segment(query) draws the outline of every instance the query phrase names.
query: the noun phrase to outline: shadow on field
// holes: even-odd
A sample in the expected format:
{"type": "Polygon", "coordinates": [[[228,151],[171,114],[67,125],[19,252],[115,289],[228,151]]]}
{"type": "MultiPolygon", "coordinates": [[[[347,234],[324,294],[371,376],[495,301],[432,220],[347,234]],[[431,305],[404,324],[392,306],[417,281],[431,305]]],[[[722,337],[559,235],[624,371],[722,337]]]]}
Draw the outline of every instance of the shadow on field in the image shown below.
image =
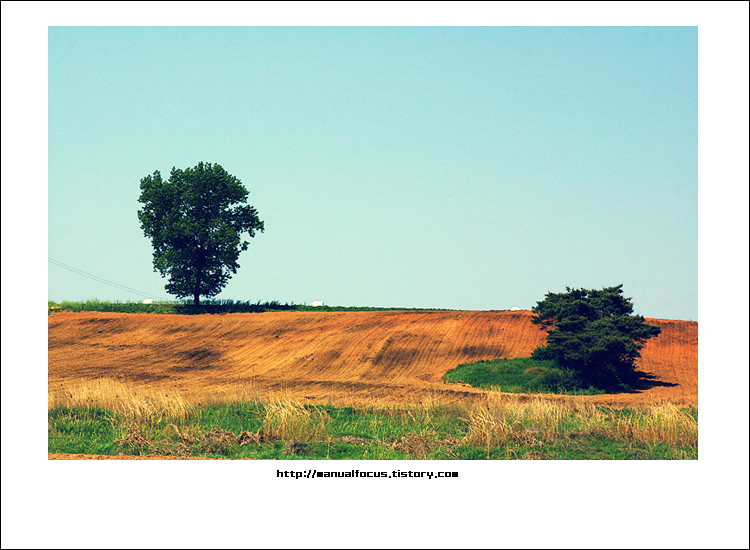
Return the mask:
{"type": "Polygon", "coordinates": [[[674,387],[679,384],[661,381],[654,375],[650,373],[638,373],[639,375],[637,379],[632,383],[630,388],[622,392],[616,392],[619,393],[639,393],[655,387],[674,387]]]}

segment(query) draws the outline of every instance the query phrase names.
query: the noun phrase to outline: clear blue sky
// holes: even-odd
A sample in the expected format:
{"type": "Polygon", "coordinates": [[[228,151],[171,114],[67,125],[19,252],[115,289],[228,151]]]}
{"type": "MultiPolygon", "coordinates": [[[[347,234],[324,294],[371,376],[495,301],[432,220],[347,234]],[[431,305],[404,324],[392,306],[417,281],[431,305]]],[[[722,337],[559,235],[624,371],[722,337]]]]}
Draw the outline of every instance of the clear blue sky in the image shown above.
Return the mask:
{"type": "Polygon", "coordinates": [[[49,32],[49,257],[73,268],[145,294],[131,293],[49,264],[49,300],[136,300],[165,294],[164,281],[152,268],[151,244],[142,234],[137,217],[140,178],[155,172],[195,166],[199,161],[218,163],[244,183],[267,228],[240,257],[241,268],[218,298],[307,302],[324,299],[325,304],[470,309],[530,308],[548,292],[573,287],[598,288],[622,283],[638,312],[650,317],[698,319],[698,27],[305,27],[50,27],[49,32]]]}

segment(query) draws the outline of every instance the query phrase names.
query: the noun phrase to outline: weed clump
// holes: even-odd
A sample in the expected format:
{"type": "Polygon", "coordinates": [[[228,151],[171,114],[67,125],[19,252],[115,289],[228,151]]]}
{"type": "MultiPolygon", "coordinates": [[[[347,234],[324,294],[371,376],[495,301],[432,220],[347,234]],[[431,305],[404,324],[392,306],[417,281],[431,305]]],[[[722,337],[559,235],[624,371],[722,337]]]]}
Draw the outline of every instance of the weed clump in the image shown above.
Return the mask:
{"type": "Polygon", "coordinates": [[[128,427],[125,435],[121,438],[115,439],[115,443],[118,443],[122,445],[126,445],[132,449],[138,448],[139,449],[143,449],[150,446],[151,444],[145,437],[139,425],[131,423],[128,427]]]}
{"type": "Polygon", "coordinates": [[[311,449],[309,445],[300,441],[296,439],[292,439],[285,442],[282,451],[283,455],[305,455],[310,453],[311,449]]]}
{"type": "Polygon", "coordinates": [[[262,432],[251,433],[243,429],[237,438],[237,444],[241,446],[248,445],[258,445],[262,443],[266,440],[262,432]]]}
{"type": "Polygon", "coordinates": [[[219,428],[215,428],[203,435],[201,442],[201,450],[210,454],[219,454],[226,455],[237,442],[237,436],[230,431],[219,428]]]}
{"type": "Polygon", "coordinates": [[[431,450],[435,447],[435,443],[426,437],[416,434],[407,434],[398,438],[391,444],[391,448],[417,458],[425,458],[431,450]]]}

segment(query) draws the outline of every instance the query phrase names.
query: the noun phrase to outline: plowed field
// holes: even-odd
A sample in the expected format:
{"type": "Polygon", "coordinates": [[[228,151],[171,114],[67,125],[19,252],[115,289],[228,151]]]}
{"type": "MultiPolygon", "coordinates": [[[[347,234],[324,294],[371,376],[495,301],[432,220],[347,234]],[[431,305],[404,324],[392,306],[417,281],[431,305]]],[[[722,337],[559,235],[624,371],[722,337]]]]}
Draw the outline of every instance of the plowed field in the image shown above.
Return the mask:
{"type": "MultiPolygon", "coordinates": [[[[90,380],[109,379],[171,391],[192,399],[221,393],[229,388],[252,388],[262,398],[289,396],[309,403],[377,403],[388,404],[417,402],[426,395],[448,400],[481,397],[482,390],[440,382],[441,375],[458,364],[483,359],[528,356],[534,347],[544,342],[545,333],[530,322],[531,312],[462,311],[417,312],[409,311],[362,312],[287,312],[186,316],[179,315],[53,312],[48,319],[48,380],[50,393],[68,390],[90,380]]],[[[583,397],[591,402],[619,406],[662,401],[698,405],[698,328],[696,322],[650,319],[646,321],[663,327],[661,335],[647,343],[638,367],[654,377],[649,387],[638,392],[583,397]]]]}

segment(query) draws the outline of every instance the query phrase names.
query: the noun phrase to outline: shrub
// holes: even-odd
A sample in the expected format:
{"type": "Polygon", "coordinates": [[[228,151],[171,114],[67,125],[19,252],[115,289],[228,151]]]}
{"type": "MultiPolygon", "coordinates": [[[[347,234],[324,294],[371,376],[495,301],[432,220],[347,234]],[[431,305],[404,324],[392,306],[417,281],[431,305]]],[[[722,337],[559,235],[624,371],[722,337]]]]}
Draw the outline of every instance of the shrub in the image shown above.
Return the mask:
{"type": "Polygon", "coordinates": [[[661,327],[645,324],[643,316],[632,315],[633,307],[630,298],[622,297],[622,285],[599,290],[573,289],[566,287],[566,293],[550,293],[533,308],[534,316],[531,322],[545,328],[547,332],[546,345],[535,349],[530,357],[540,361],[554,361],[563,369],[574,371],[582,383],[610,390],[628,389],[637,378],[635,363],[640,356],[640,350],[647,340],[658,335],[661,327]]]}

